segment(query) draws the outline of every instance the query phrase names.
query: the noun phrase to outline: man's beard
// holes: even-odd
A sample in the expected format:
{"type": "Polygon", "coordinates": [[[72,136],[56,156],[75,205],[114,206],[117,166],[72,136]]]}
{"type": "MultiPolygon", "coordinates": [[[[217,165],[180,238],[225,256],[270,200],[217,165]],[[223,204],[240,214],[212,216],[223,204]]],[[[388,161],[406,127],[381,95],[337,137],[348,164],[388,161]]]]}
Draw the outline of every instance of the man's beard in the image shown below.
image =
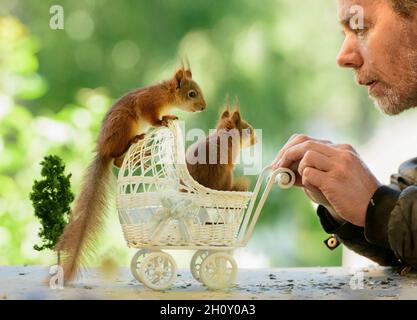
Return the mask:
{"type": "Polygon", "coordinates": [[[400,96],[396,90],[390,88],[385,90],[383,96],[377,97],[370,97],[373,101],[375,106],[384,113],[388,115],[397,115],[406,110],[417,106],[417,97],[404,99],[400,96]]]}
{"type": "Polygon", "coordinates": [[[391,87],[386,87],[383,94],[377,97],[370,96],[374,102],[375,106],[383,112],[388,115],[396,115],[408,109],[412,108],[417,107],[417,52],[409,53],[408,59],[408,63],[409,69],[404,71],[404,76],[407,72],[411,73],[409,80],[402,80],[395,88],[391,87]]]}

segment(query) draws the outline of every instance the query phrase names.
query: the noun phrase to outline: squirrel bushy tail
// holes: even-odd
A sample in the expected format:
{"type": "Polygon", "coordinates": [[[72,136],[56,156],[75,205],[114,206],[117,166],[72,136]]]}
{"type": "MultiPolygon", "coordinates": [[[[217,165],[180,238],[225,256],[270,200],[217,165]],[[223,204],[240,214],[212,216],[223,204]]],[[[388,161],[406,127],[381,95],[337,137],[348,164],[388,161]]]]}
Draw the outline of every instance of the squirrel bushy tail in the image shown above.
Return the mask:
{"type": "Polygon", "coordinates": [[[86,262],[89,257],[89,253],[94,249],[94,243],[103,226],[106,215],[107,207],[107,201],[112,174],[111,171],[111,158],[98,153],[88,168],[83,181],[81,191],[75,202],[70,221],[65,228],[55,249],[63,254],[63,268],[65,281],[72,280],[77,273],[79,267],[86,262]]]}

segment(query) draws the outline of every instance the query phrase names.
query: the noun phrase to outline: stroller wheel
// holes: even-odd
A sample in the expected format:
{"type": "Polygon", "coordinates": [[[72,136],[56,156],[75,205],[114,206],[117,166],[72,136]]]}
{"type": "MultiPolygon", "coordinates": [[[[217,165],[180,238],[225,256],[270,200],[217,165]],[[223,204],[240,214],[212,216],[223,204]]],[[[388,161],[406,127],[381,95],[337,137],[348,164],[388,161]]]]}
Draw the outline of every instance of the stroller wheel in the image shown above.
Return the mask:
{"type": "Polygon", "coordinates": [[[223,289],[231,286],[235,282],[237,274],[237,266],[236,262],[233,257],[229,254],[224,252],[218,252],[208,255],[207,257],[202,263],[199,273],[201,280],[209,289],[216,290],[223,289]]]}
{"type": "Polygon", "coordinates": [[[197,281],[201,281],[200,272],[201,265],[204,259],[209,255],[209,251],[207,250],[199,250],[195,252],[191,260],[190,267],[192,275],[197,281]]]}
{"type": "Polygon", "coordinates": [[[151,253],[152,252],[148,249],[140,249],[142,250],[138,250],[134,256],[132,258],[130,266],[132,275],[140,282],[142,282],[142,280],[140,276],[140,266],[147,255],[151,253]]]}
{"type": "Polygon", "coordinates": [[[141,264],[139,273],[142,283],[149,288],[155,290],[165,290],[169,288],[172,284],[176,278],[177,274],[177,267],[175,262],[173,258],[168,254],[164,252],[153,252],[146,256],[141,264]]]}

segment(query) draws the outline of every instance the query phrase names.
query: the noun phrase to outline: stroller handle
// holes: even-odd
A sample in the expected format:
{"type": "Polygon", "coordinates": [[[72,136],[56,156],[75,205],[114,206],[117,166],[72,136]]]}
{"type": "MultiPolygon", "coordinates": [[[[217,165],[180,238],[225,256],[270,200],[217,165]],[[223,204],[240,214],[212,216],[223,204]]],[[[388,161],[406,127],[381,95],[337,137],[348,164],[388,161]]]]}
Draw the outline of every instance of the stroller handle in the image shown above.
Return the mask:
{"type": "Polygon", "coordinates": [[[271,178],[274,182],[276,184],[282,189],[286,189],[290,188],[294,185],[296,178],[294,173],[292,170],[285,168],[279,168],[272,173],[271,178]]]}
{"type": "Polygon", "coordinates": [[[295,175],[293,171],[289,169],[285,168],[279,168],[273,171],[271,175],[266,178],[266,185],[264,190],[261,196],[253,215],[252,214],[256,200],[257,200],[264,177],[272,168],[272,166],[266,166],[262,171],[258,178],[249,207],[246,212],[244,221],[241,229],[239,233],[239,237],[240,241],[243,246],[247,244],[252,233],[255,225],[265,202],[268,196],[270,191],[274,184],[278,185],[281,189],[287,189],[293,186],[295,182],[295,175]]]}

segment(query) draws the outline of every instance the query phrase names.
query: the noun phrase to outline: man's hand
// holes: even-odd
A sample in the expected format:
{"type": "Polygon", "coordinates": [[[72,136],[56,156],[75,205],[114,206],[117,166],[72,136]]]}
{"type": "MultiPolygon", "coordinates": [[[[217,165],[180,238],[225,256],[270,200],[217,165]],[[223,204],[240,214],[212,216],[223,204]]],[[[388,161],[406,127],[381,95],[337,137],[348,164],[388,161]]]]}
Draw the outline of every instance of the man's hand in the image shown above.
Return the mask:
{"type": "Polygon", "coordinates": [[[326,207],[338,222],[345,220],[359,226],[364,226],[368,203],[380,184],[350,145],[345,144],[339,145],[333,144],[329,141],[314,139],[304,135],[293,135],[278,154],[272,165],[274,170],[280,167],[292,169],[297,175],[296,185],[303,187],[307,195],[313,201],[326,207]]]}

